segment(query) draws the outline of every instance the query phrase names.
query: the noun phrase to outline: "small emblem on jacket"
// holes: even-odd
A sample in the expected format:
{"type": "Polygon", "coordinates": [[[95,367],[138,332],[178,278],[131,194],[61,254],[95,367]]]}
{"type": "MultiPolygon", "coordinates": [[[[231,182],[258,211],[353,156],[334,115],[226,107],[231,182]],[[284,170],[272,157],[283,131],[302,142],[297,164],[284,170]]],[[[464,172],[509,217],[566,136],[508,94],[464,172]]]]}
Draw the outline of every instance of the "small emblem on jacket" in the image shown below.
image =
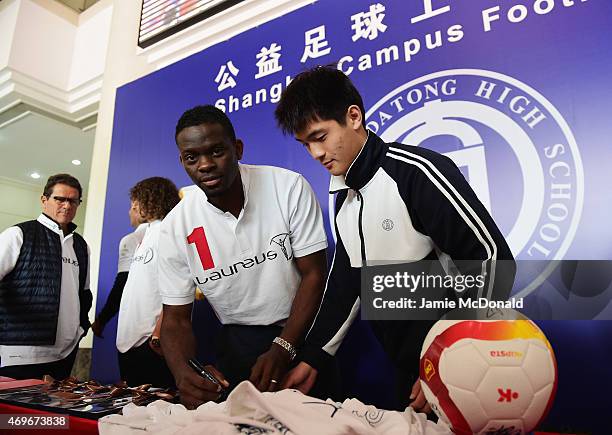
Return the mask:
{"type": "Polygon", "coordinates": [[[382,228],[386,231],[390,231],[394,226],[394,224],[392,220],[390,219],[386,219],[382,221],[382,228]]]}

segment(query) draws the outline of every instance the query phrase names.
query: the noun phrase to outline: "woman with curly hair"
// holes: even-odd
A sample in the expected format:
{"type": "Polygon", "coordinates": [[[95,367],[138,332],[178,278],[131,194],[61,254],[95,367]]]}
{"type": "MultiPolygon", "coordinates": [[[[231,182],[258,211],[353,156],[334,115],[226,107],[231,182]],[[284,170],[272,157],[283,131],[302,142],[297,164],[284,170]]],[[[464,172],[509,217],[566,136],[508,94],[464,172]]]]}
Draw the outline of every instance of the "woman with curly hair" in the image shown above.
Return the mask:
{"type": "Polygon", "coordinates": [[[119,362],[121,378],[131,386],[137,386],[148,382],[160,387],[174,386],[174,379],[161,354],[157,332],[161,321],[162,303],[158,288],[157,269],[157,251],[160,222],[180,200],[178,189],[171,180],[160,177],[152,177],[139,182],[130,190],[131,210],[144,222],[145,228],[143,238],[134,253],[120,303],[116,342],[119,353],[119,362]]]}
{"type": "Polygon", "coordinates": [[[91,327],[94,334],[99,338],[103,338],[103,332],[108,322],[118,313],[123,290],[128,277],[129,269],[136,249],[141,243],[148,224],[147,220],[141,215],[140,207],[138,201],[132,198],[128,213],[129,215],[130,224],[135,230],[124,236],[119,243],[117,274],[107,298],[106,302],[97,315],[91,327]]]}

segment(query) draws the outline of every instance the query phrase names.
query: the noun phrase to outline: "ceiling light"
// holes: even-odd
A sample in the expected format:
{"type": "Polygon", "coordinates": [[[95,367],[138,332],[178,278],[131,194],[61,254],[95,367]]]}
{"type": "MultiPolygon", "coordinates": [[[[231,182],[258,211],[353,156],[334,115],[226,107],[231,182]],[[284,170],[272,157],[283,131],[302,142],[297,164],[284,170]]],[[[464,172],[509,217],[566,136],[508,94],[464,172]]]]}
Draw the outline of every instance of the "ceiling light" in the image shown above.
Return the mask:
{"type": "Polygon", "coordinates": [[[34,172],[30,174],[30,177],[34,179],[38,179],[42,176],[38,173],[36,172],[34,172]]]}
{"type": "Polygon", "coordinates": [[[72,164],[75,165],[81,165],[81,161],[77,159],[73,160],[72,159],[72,164]]]}

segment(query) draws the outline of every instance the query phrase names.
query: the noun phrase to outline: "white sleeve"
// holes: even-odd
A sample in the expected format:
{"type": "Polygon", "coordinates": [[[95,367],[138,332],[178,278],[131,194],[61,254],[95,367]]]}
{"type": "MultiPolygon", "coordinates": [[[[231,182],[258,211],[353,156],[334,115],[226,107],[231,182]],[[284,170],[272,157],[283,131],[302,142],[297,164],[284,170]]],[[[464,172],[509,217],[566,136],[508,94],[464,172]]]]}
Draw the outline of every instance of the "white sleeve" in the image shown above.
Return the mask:
{"type": "Polygon", "coordinates": [[[165,219],[161,225],[158,248],[159,255],[158,260],[158,275],[159,289],[162,299],[163,304],[170,305],[184,305],[193,303],[195,296],[195,284],[192,278],[187,256],[186,251],[186,239],[175,234],[171,219],[165,219]]]}
{"type": "Polygon", "coordinates": [[[290,237],[292,251],[295,257],[302,257],[327,248],[327,240],[323,224],[322,212],[313,190],[303,176],[299,175],[296,181],[290,191],[289,199],[290,215],[290,228],[291,232],[290,237]]]}
{"type": "Polygon", "coordinates": [[[23,242],[23,234],[21,228],[13,226],[0,233],[0,280],[1,280],[14,269],[18,259],[23,242]]]}
{"type": "Polygon", "coordinates": [[[85,284],[84,289],[90,289],[90,279],[91,259],[91,251],[89,246],[87,243],[87,253],[88,257],[87,266],[87,270],[85,284]]]}
{"type": "Polygon", "coordinates": [[[128,272],[134,256],[136,249],[138,246],[138,239],[135,235],[135,233],[130,233],[122,238],[119,245],[119,252],[118,267],[117,272],[128,272]]]}

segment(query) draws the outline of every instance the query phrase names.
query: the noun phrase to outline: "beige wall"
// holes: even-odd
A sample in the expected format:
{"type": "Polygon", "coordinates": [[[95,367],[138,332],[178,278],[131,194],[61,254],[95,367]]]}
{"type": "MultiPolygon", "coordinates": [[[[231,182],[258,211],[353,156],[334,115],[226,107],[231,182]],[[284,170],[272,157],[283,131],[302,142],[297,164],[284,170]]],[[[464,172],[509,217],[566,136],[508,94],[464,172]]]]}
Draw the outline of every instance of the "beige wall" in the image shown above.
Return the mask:
{"type": "Polygon", "coordinates": [[[45,4],[30,0],[21,0],[17,22],[14,33],[9,64],[12,70],[18,71],[28,76],[42,81],[53,88],[60,89],[66,89],[68,85],[69,74],[67,74],[71,65],[75,39],[77,14],[70,10],[66,10],[61,16],[50,12],[45,4]],[[50,29],[54,30],[51,32],[44,32],[50,29]]]}
{"type": "Polygon", "coordinates": [[[32,185],[23,184],[4,179],[0,179],[0,198],[3,198],[0,202],[0,232],[16,223],[36,218],[40,212],[40,194],[42,188],[32,185]]]}

